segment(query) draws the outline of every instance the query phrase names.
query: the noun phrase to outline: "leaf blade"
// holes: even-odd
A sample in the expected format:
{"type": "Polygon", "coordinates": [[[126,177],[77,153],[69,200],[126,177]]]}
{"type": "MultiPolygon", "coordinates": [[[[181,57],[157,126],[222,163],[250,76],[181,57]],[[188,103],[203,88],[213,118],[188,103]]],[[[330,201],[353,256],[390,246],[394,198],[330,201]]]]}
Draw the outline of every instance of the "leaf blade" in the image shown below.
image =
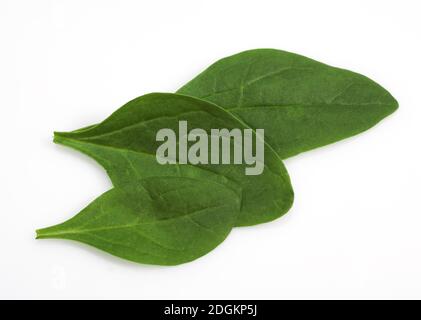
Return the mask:
{"type": "Polygon", "coordinates": [[[165,265],[175,265],[192,261],[208,253],[220,244],[228,235],[234,225],[239,211],[240,199],[232,190],[208,181],[187,178],[165,177],[143,179],[125,186],[112,189],[100,196],[78,214],[64,223],[54,226],[37,230],[37,239],[44,239],[52,238],[73,240],[81,242],[97,248],[119,257],[139,263],[165,265]],[[173,201],[180,198],[184,201],[173,201]]]}
{"type": "Polygon", "coordinates": [[[252,128],[264,128],[268,142],[283,159],[338,141],[362,132],[373,126],[397,109],[398,103],[384,88],[366,77],[350,71],[333,67],[299,55],[275,49],[257,49],[243,52],[217,61],[177,91],[177,93],[193,96],[219,105],[240,118],[252,128]]]}
{"type": "Polygon", "coordinates": [[[227,186],[242,196],[242,209],[238,219],[237,226],[247,226],[270,221],[279,217],[286,213],[292,205],[293,199],[293,193],[288,174],[279,157],[269,146],[265,148],[265,169],[261,175],[253,176],[246,176],[244,172],[245,165],[208,165],[159,165],[155,158],[155,152],[160,143],[155,140],[156,133],[163,128],[169,128],[178,133],[178,125],[180,120],[187,120],[190,129],[195,128],[201,128],[208,132],[213,128],[242,129],[248,128],[225,110],[211,103],[182,95],[157,93],[153,93],[134,99],[116,111],[109,117],[99,124],[87,129],[64,133],[55,133],[55,142],[69,146],[82,152],[93,158],[105,168],[115,186],[123,186],[134,179],[156,176],[178,176],[208,179],[227,186]]]}

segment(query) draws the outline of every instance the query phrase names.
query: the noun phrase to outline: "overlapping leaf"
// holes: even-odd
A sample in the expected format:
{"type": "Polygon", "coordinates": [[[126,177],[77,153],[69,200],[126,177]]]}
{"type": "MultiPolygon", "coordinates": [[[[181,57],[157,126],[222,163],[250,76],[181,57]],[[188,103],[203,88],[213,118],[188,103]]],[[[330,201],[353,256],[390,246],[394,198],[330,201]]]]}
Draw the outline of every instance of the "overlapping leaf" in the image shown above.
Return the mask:
{"type": "Polygon", "coordinates": [[[251,128],[265,128],[266,140],[283,159],[351,136],[366,130],[397,109],[398,103],[386,90],[376,83],[364,76],[347,70],[336,68],[296,54],[274,49],[257,49],[244,52],[219,60],[177,91],[179,93],[189,95],[217,104],[239,118],[251,128]]]}
{"type": "Polygon", "coordinates": [[[74,148],[93,158],[104,167],[115,187],[101,196],[73,218],[61,224],[37,231],[37,238],[60,238],[80,241],[126,259],[141,263],[173,265],[191,261],[205,254],[222,242],[234,226],[245,226],[271,221],[286,213],[293,203],[293,193],[289,178],[281,159],[349,137],[370,128],[397,108],[397,102],[385,89],[366,77],[346,70],[335,68],[295,54],[273,49],[258,49],[244,52],[219,60],[180,89],[177,94],[149,94],[131,101],[119,109],[101,123],[70,132],[55,133],[55,142],[74,148]],[[155,154],[160,142],[155,141],[159,129],[167,128],[177,132],[179,121],[187,121],[189,129],[200,128],[208,132],[213,128],[240,129],[265,129],[264,171],[261,175],[245,176],[245,164],[182,164],[177,157],[176,164],[162,165],[157,162],[155,154]]]}
{"type": "Polygon", "coordinates": [[[240,209],[240,199],[237,194],[227,187],[208,180],[200,180],[188,178],[168,177],[158,177],[141,179],[113,189],[103,194],[73,218],[61,224],[37,231],[37,238],[55,238],[75,240],[95,247],[117,256],[139,263],[166,265],[175,265],[191,261],[209,252],[224,240],[234,225],[240,209]]]}
{"type": "Polygon", "coordinates": [[[168,128],[178,133],[179,121],[187,121],[189,129],[200,128],[208,132],[213,128],[240,129],[248,128],[226,111],[211,103],[191,97],[175,94],[153,93],[134,99],[119,109],[101,123],[83,130],[65,133],[55,133],[55,142],[72,147],[92,157],[105,168],[115,187],[124,186],[131,181],[147,177],[187,177],[203,180],[210,180],[231,188],[241,196],[241,209],[236,225],[241,226],[253,225],[270,221],[279,217],[288,211],[293,201],[293,193],[288,175],[282,162],[276,153],[267,144],[265,148],[263,173],[259,175],[245,175],[246,164],[201,164],[197,165],[183,164],[161,165],[156,160],[156,151],[161,142],[156,141],[156,133],[163,128],[168,128]]]}

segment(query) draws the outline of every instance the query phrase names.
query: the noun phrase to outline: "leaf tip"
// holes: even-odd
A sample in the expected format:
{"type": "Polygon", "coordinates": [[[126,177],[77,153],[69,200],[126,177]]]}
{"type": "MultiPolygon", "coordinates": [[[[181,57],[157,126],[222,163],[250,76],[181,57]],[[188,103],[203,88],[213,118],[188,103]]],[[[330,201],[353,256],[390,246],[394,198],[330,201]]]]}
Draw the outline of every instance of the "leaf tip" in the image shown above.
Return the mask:
{"type": "Polygon", "coordinates": [[[393,97],[392,96],[393,102],[391,108],[392,109],[391,113],[395,112],[399,107],[399,102],[393,97]]]}

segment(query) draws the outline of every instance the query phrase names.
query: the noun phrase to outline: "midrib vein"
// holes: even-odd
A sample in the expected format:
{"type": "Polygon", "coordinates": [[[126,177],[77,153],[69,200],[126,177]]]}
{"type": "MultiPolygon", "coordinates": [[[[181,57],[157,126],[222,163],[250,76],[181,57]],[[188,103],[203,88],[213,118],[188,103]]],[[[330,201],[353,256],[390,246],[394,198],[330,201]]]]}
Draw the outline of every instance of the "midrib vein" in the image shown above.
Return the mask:
{"type": "Polygon", "coordinates": [[[191,217],[204,211],[209,210],[220,208],[227,206],[226,204],[211,206],[190,212],[186,214],[175,217],[153,221],[137,223],[128,224],[112,226],[91,228],[81,229],[72,229],[60,231],[55,231],[38,234],[43,237],[59,236],[62,235],[78,234],[89,233],[101,231],[115,230],[131,228],[135,228],[140,226],[153,224],[157,224],[174,220],[187,218],[188,219],[192,219],[191,217]]]}

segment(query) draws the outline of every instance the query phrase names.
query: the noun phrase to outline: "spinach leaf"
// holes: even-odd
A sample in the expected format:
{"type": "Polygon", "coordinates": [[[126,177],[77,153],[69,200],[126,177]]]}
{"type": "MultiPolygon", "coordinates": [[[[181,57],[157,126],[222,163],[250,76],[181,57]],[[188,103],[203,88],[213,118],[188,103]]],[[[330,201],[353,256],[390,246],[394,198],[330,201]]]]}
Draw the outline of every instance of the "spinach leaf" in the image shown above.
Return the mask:
{"type": "Polygon", "coordinates": [[[230,189],[210,181],[175,177],[145,178],[121,187],[114,188],[100,196],[78,214],[69,220],[59,225],[37,230],[37,239],[56,238],[75,240],[103,250],[116,256],[140,263],[166,265],[175,265],[191,261],[200,257],[212,250],[225,239],[234,225],[239,212],[240,198],[230,189]]]}
{"type": "Polygon", "coordinates": [[[179,120],[187,120],[189,129],[200,128],[209,133],[211,129],[220,128],[232,129],[237,128],[242,130],[247,127],[226,111],[211,103],[188,96],[164,93],[154,93],[139,97],[129,102],[99,124],[72,132],[55,132],[55,142],[74,148],[93,158],[105,168],[115,187],[123,187],[134,180],[149,177],[187,177],[203,180],[210,180],[234,190],[241,198],[241,210],[235,226],[244,226],[257,224],[270,221],[279,217],[288,211],[293,201],[293,193],[288,174],[281,160],[269,145],[265,144],[264,157],[264,169],[261,175],[245,175],[245,164],[200,164],[196,165],[186,164],[172,164],[162,165],[158,163],[155,157],[155,153],[161,142],[156,142],[156,133],[163,128],[168,128],[178,133],[179,120]]]}
{"type": "Polygon", "coordinates": [[[239,118],[251,128],[264,128],[267,141],[283,159],[311,149],[323,146],[359,133],[366,130],[397,109],[398,103],[385,89],[365,76],[349,71],[333,67],[299,55],[274,49],[258,49],[243,52],[217,61],[191,81],[177,91],[178,93],[193,96],[217,104],[239,118]]]}

